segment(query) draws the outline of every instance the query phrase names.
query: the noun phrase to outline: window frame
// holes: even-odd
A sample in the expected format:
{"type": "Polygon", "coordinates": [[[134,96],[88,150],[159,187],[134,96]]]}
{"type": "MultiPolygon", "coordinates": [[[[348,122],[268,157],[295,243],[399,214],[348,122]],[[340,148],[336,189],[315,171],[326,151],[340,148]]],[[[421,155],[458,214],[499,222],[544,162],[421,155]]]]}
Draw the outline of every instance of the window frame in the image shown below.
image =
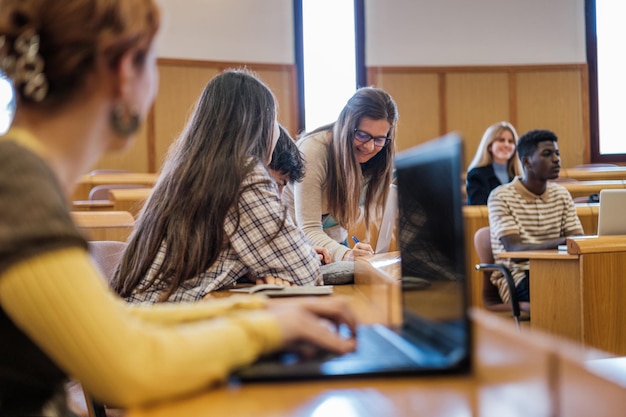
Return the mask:
{"type": "MultiPolygon", "coordinates": [[[[296,71],[296,82],[297,102],[298,106],[297,113],[297,131],[300,132],[304,130],[305,126],[305,109],[304,66],[303,11],[302,0],[293,0],[294,42],[294,52],[296,71]]],[[[365,21],[364,0],[354,0],[355,38],[356,89],[367,85],[367,73],[365,63],[365,21]]]]}
{"type": "Polygon", "coordinates": [[[585,22],[588,83],[589,117],[590,141],[590,155],[591,163],[626,163],[626,153],[616,154],[600,154],[599,118],[598,74],[597,33],[596,0],[585,0],[585,22]]]}

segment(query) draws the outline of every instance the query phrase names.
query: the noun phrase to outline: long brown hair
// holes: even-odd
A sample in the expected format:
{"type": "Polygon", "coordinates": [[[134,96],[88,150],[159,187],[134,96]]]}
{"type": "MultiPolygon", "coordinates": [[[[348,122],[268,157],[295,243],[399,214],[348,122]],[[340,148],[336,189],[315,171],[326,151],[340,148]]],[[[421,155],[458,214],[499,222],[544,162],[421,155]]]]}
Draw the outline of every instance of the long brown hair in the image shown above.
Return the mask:
{"type": "Polygon", "coordinates": [[[365,200],[365,223],[367,227],[372,216],[371,210],[380,211],[384,206],[391,181],[393,159],[395,152],[395,133],[398,114],[396,103],[388,93],[381,89],[370,87],[365,87],[357,90],[341,111],[336,122],[319,128],[309,134],[325,131],[331,132],[332,136],[327,164],[328,170],[326,188],[330,214],[342,227],[347,229],[356,224],[360,217],[361,190],[367,185],[365,200]],[[354,131],[364,117],[376,120],[386,119],[391,126],[387,136],[393,140],[365,164],[360,164],[356,157],[353,143],[354,131]]]}
{"type": "Polygon", "coordinates": [[[228,239],[223,225],[230,208],[237,206],[244,178],[259,162],[266,165],[272,157],[272,135],[276,118],[276,105],[274,97],[268,87],[252,74],[243,70],[229,70],[213,78],[206,86],[182,134],[172,146],[157,183],[138,219],[120,266],[113,281],[113,287],[121,296],[128,297],[134,289],[140,291],[162,281],[167,283],[167,291],[161,296],[161,301],[165,300],[185,281],[207,270],[217,259],[228,239]],[[165,257],[152,279],[141,288],[137,288],[141,280],[148,272],[163,242],[166,246],[165,257]]]}

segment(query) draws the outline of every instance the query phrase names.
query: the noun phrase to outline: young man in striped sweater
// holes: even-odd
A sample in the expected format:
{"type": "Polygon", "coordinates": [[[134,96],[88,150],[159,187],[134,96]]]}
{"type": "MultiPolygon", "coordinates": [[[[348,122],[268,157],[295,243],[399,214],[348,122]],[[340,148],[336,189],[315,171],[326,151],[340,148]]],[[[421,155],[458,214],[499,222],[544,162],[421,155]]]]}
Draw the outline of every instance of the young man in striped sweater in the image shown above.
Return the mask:
{"type": "MultiPolygon", "coordinates": [[[[493,190],[488,199],[489,221],[490,225],[492,250],[497,263],[503,264],[510,269],[514,280],[519,301],[529,301],[530,297],[528,284],[529,264],[527,260],[511,259],[498,259],[498,254],[505,251],[516,251],[554,249],[559,245],[564,244],[567,236],[584,234],[570,193],[562,186],[549,180],[558,178],[560,170],[560,157],[556,135],[548,130],[532,130],[520,137],[518,144],[518,154],[524,170],[524,175],[516,178],[510,183],[501,186],[493,190]]],[[[508,302],[510,298],[509,292],[502,273],[495,271],[490,279],[498,288],[503,302],[508,302]]]]}

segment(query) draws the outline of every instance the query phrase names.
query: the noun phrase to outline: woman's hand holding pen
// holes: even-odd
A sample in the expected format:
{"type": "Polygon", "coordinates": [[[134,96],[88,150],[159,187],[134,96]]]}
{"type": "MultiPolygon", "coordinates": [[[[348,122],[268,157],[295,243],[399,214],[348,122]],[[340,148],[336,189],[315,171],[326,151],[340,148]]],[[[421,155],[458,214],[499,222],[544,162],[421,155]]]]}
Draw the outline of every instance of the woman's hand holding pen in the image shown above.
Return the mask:
{"type": "Polygon", "coordinates": [[[363,256],[368,256],[374,254],[373,248],[369,244],[360,242],[355,236],[351,236],[355,243],[354,247],[344,255],[343,260],[350,261],[354,261],[356,257],[363,256]]]}

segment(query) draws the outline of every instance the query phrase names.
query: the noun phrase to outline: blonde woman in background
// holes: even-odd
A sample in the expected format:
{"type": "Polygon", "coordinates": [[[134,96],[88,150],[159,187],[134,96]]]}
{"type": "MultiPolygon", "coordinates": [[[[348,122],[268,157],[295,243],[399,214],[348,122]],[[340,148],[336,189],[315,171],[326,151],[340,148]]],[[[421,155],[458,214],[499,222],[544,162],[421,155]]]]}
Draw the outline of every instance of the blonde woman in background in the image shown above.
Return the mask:
{"type": "Polygon", "coordinates": [[[466,181],[467,205],[486,205],[489,194],[495,188],[503,184],[509,183],[514,178],[523,174],[522,167],[516,150],[518,135],[514,127],[506,121],[502,121],[488,127],[484,133],[475,155],[469,166],[466,181]]]}

